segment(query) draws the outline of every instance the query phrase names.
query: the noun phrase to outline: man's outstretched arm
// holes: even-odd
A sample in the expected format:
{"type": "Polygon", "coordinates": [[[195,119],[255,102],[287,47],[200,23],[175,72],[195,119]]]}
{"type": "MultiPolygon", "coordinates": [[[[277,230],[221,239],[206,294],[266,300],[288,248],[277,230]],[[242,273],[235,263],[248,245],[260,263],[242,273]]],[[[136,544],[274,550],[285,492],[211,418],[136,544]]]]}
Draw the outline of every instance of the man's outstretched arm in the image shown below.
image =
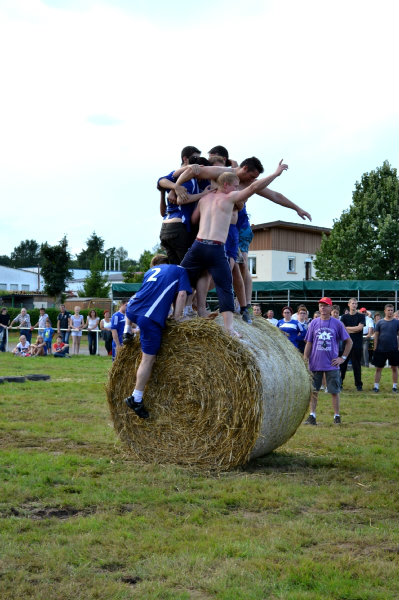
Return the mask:
{"type": "Polygon", "coordinates": [[[269,189],[264,188],[264,189],[257,192],[257,194],[268,199],[277,204],[290,209],[295,210],[300,217],[305,220],[306,218],[310,221],[312,221],[311,215],[307,212],[291,201],[282,194],[269,189]]]}
{"type": "Polygon", "coordinates": [[[274,173],[268,176],[261,179],[255,181],[247,187],[237,192],[234,192],[234,199],[236,204],[244,202],[251,196],[256,193],[260,193],[264,189],[277,177],[281,175],[282,172],[288,169],[288,165],[282,163],[282,159],[278,165],[274,173]]]}

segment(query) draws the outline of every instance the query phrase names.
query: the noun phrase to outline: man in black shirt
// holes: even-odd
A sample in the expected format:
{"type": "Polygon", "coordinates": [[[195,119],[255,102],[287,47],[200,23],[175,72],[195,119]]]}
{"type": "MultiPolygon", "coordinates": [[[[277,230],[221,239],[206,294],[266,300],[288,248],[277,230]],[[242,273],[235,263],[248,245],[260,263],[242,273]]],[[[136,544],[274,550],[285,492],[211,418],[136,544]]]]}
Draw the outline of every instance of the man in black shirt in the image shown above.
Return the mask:
{"type": "MultiPolygon", "coordinates": [[[[57,315],[57,335],[61,335],[63,343],[67,344],[69,343],[70,329],[70,320],[71,314],[65,309],[65,305],[61,303],[60,308],[61,312],[57,315]]],[[[69,354],[69,347],[64,351],[69,354]]]]}
{"type": "Polygon", "coordinates": [[[342,384],[343,384],[349,360],[351,359],[355,384],[358,391],[362,391],[363,387],[361,376],[361,364],[363,341],[363,329],[365,325],[365,316],[357,311],[358,302],[356,298],[350,298],[348,302],[349,312],[341,317],[341,321],[350,335],[353,342],[352,348],[345,361],[340,366],[342,384]]]}
{"type": "Polygon", "coordinates": [[[10,323],[10,317],[5,307],[4,306],[1,310],[0,319],[0,350],[1,352],[5,352],[5,346],[7,338],[7,329],[10,323]]]}

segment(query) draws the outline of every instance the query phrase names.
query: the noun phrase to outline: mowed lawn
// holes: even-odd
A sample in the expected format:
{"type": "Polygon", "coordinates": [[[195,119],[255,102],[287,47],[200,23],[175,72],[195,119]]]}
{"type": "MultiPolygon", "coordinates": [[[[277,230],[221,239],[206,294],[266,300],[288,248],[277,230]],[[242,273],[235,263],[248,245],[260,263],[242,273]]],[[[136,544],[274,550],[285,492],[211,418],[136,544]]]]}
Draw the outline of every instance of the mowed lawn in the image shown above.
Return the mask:
{"type": "Polygon", "coordinates": [[[371,393],[374,369],[363,369],[365,392],[355,391],[352,372],[348,372],[342,397],[342,426],[333,426],[330,396],[320,393],[317,427],[301,425],[291,440],[277,451],[238,470],[219,474],[199,474],[179,467],[136,463],[119,443],[110,420],[104,388],[111,363],[109,357],[82,356],[65,359],[44,358],[26,359],[0,354],[0,376],[46,373],[52,378],[44,382],[6,383],[0,385],[1,451],[0,515],[1,519],[0,596],[3,600],[32,599],[43,600],[139,599],[248,600],[280,599],[289,600],[393,600],[398,598],[398,396],[391,393],[390,370],[384,369],[380,394],[371,393]]]}

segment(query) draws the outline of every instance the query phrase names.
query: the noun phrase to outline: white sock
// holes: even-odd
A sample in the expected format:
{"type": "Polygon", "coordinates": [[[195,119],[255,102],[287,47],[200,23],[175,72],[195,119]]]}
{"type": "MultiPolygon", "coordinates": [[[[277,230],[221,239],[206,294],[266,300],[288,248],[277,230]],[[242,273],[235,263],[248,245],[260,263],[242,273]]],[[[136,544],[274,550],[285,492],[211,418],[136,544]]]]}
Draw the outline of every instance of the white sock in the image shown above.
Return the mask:
{"type": "Polygon", "coordinates": [[[396,389],[397,387],[397,383],[393,383],[393,389],[396,389]]]}
{"type": "Polygon", "coordinates": [[[136,389],[133,391],[133,395],[135,402],[142,402],[143,398],[143,391],[140,391],[136,389]]]}
{"type": "Polygon", "coordinates": [[[334,417],[339,416],[341,415],[339,413],[335,413],[334,416],[334,417]]]}
{"type": "Polygon", "coordinates": [[[315,419],[316,417],[316,413],[314,412],[310,412],[310,415],[314,417],[315,419]]]}
{"type": "Polygon", "coordinates": [[[374,388],[379,389],[379,383],[374,383],[374,388]]]}
{"type": "Polygon", "coordinates": [[[130,324],[126,323],[125,324],[123,333],[128,333],[132,334],[132,328],[130,324]]]}

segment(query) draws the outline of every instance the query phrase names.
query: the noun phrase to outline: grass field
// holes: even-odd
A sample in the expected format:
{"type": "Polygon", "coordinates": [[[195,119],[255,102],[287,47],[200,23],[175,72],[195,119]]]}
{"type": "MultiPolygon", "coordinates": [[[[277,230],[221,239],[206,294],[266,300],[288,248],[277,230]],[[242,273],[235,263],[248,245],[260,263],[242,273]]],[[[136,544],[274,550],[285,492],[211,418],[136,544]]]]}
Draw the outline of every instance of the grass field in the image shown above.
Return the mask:
{"type": "Polygon", "coordinates": [[[26,359],[0,354],[0,376],[43,372],[52,376],[48,382],[5,383],[0,386],[1,428],[1,485],[0,498],[1,538],[0,587],[2,600],[36,599],[45,600],[138,599],[247,600],[396,600],[398,596],[398,397],[391,393],[390,370],[384,369],[380,395],[371,394],[374,369],[363,369],[365,393],[355,392],[352,373],[348,372],[341,400],[342,426],[333,426],[330,396],[320,393],[317,427],[302,426],[285,446],[240,470],[219,475],[201,474],[171,466],[137,464],[121,447],[110,422],[104,387],[111,363],[109,358],[82,356],[65,359],[44,358],[26,359]]]}

